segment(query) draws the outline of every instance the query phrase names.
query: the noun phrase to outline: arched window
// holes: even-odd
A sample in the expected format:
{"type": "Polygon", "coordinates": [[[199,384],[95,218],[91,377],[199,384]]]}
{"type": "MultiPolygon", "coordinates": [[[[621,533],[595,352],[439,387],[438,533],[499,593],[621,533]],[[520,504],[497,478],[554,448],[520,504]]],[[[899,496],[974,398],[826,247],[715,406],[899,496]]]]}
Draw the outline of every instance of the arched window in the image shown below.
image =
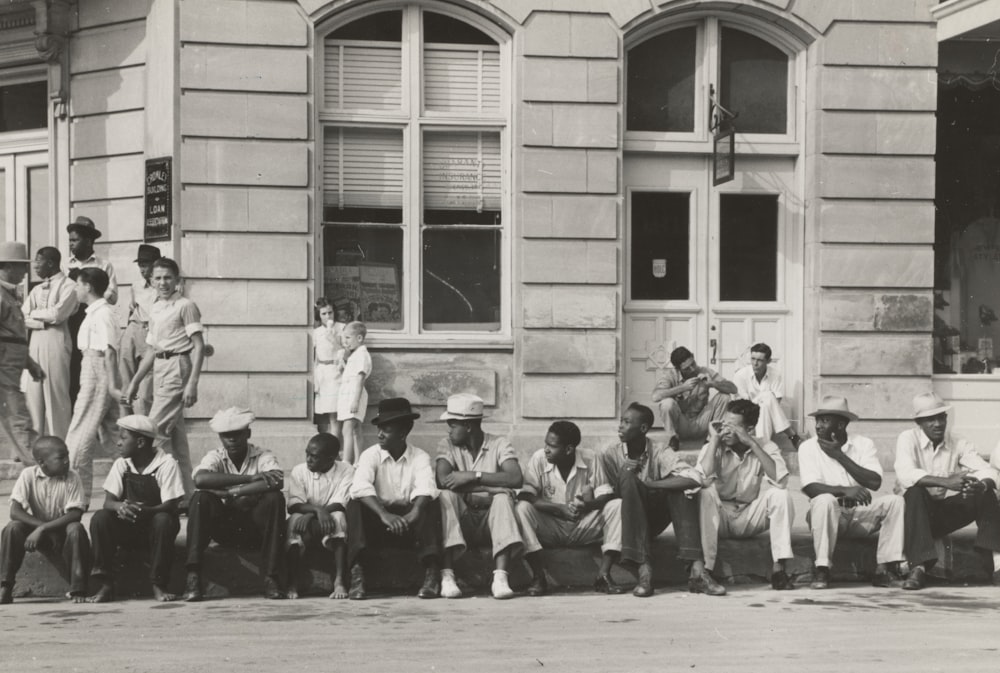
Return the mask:
{"type": "Polygon", "coordinates": [[[353,300],[358,316],[373,329],[393,332],[404,341],[423,337],[494,335],[509,333],[509,219],[508,56],[506,35],[471,15],[448,16],[423,6],[412,6],[343,20],[319,39],[321,73],[322,235],[325,295],[353,300]]]}
{"type": "Polygon", "coordinates": [[[794,137],[795,108],[794,104],[795,54],[789,44],[777,44],[754,33],[745,25],[728,23],[717,18],[708,18],[700,21],[677,25],[651,36],[641,35],[627,51],[627,78],[626,129],[632,133],[670,134],[674,137],[703,138],[707,136],[710,112],[709,94],[725,109],[738,114],[734,123],[738,134],[794,137]]]}

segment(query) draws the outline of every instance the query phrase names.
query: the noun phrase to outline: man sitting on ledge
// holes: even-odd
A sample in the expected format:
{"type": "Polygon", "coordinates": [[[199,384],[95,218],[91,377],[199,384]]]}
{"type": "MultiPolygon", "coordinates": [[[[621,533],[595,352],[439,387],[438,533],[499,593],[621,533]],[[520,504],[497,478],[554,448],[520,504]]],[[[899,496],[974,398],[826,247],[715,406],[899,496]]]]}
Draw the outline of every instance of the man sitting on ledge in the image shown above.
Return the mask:
{"type": "Polygon", "coordinates": [[[726,405],[737,392],[736,386],[712,369],[698,366],[692,353],[682,345],[671,352],[670,358],[673,368],[667,370],[652,392],[652,401],[659,403],[660,415],[669,445],[676,450],[680,445],[680,439],[705,440],[710,422],[721,420],[725,412],[726,405]],[[716,390],[716,395],[709,397],[711,388],[716,390]]]}

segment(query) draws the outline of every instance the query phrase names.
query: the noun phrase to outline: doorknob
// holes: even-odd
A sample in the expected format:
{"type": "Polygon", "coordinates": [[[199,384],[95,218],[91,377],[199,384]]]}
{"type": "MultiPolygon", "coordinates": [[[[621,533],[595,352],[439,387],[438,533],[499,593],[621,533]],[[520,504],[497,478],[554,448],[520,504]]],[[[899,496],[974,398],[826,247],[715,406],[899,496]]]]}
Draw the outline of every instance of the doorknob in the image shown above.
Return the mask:
{"type": "Polygon", "coordinates": [[[710,364],[715,365],[717,360],[717,339],[713,338],[710,341],[710,347],[712,351],[710,360],[710,364]]]}

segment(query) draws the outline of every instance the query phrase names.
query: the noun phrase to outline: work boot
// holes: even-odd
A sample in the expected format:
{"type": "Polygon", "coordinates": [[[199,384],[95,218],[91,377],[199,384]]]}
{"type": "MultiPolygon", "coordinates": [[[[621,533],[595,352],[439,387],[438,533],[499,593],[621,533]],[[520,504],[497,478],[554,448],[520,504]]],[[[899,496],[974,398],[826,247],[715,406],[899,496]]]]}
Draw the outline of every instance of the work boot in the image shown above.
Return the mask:
{"type": "Polygon", "coordinates": [[[654,594],[654,590],[652,586],[652,571],[651,564],[647,562],[639,565],[638,572],[638,581],[633,591],[633,595],[637,597],[649,597],[654,594]]]}
{"type": "Polygon", "coordinates": [[[703,570],[701,574],[697,577],[688,578],[689,593],[702,593],[711,596],[722,596],[727,594],[726,588],[716,581],[708,570],[703,570]]]}
{"type": "Polygon", "coordinates": [[[822,590],[828,588],[830,581],[830,572],[828,567],[824,566],[816,566],[810,588],[816,590],[822,590]]]}
{"type": "Polygon", "coordinates": [[[537,597],[544,596],[548,591],[547,579],[543,572],[533,578],[527,589],[527,596],[537,597]]]}
{"type": "Polygon", "coordinates": [[[610,574],[603,574],[598,576],[594,583],[594,590],[597,592],[612,595],[616,595],[624,593],[625,589],[616,583],[612,578],[610,574]]]}
{"type": "Polygon", "coordinates": [[[185,591],[181,599],[186,602],[197,602],[203,600],[203,595],[201,587],[200,573],[196,571],[188,571],[185,587],[185,591]]]}
{"type": "Polygon", "coordinates": [[[360,563],[356,563],[351,569],[351,576],[348,594],[348,599],[353,600],[364,600],[366,596],[365,582],[363,569],[360,563]]]}
{"type": "Polygon", "coordinates": [[[426,570],[423,584],[417,594],[418,598],[427,599],[437,598],[440,592],[441,586],[439,578],[439,569],[435,566],[429,566],[426,570]]]}
{"type": "Polygon", "coordinates": [[[923,589],[926,584],[926,571],[922,565],[915,565],[909,572],[901,587],[905,590],[918,590],[923,589]]]}
{"type": "Polygon", "coordinates": [[[783,570],[779,570],[777,571],[773,571],[771,577],[771,585],[773,590],[790,590],[794,588],[793,579],[783,570]]]}
{"type": "Polygon", "coordinates": [[[276,578],[272,576],[268,576],[264,578],[264,598],[271,600],[277,600],[286,599],[287,597],[285,593],[281,588],[280,584],[276,578]]]}

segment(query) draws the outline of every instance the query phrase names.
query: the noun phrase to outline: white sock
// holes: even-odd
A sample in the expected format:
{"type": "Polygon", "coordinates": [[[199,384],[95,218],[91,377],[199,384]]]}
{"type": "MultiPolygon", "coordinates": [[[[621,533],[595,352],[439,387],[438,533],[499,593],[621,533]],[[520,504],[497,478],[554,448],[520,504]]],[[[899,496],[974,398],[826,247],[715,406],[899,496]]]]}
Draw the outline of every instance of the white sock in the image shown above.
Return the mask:
{"type": "Polygon", "coordinates": [[[994,552],[993,555],[994,572],[1000,571],[1000,552],[994,552]]]}
{"type": "Polygon", "coordinates": [[[508,576],[508,572],[505,570],[500,570],[498,569],[493,571],[494,579],[498,579],[501,578],[506,580],[508,576]]]}
{"type": "Polygon", "coordinates": [[[447,569],[442,569],[441,574],[442,572],[442,577],[449,577],[453,579],[454,579],[454,570],[450,568],[445,568],[447,569]]]}

